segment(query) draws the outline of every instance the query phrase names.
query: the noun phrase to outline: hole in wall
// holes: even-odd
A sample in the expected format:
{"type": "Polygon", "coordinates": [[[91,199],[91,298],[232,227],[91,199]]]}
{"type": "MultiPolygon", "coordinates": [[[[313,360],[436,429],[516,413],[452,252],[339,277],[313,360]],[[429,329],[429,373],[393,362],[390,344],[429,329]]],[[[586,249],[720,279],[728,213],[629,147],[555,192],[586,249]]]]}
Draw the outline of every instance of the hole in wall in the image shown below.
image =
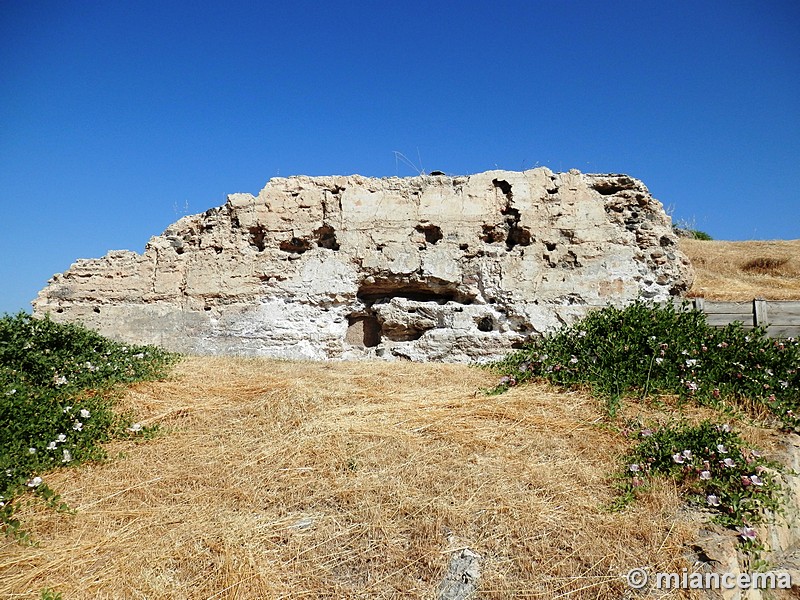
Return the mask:
{"type": "Polygon", "coordinates": [[[281,242],[279,246],[280,250],[291,253],[301,254],[310,249],[311,245],[307,239],[302,238],[292,237],[293,238],[281,242]]]}
{"type": "Polygon", "coordinates": [[[481,240],[487,243],[494,243],[503,241],[507,235],[507,232],[500,227],[486,224],[482,225],[483,234],[480,236],[481,240]]]}
{"type": "Polygon", "coordinates": [[[421,224],[416,226],[416,230],[424,234],[427,243],[431,244],[435,244],[443,238],[443,235],[440,227],[430,224],[425,225],[421,224]]]}
{"type": "Polygon", "coordinates": [[[249,242],[251,246],[255,248],[260,252],[265,249],[265,243],[266,231],[264,227],[260,226],[249,227],[249,242]]]}
{"type": "Polygon", "coordinates": [[[497,188],[503,193],[509,202],[511,201],[513,197],[512,188],[511,184],[505,180],[493,179],[492,184],[497,188]]]}
{"type": "Polygon", "coordinates": [[[317,246],[320,247],[336,251],[340,249],[340,246],[337,240],[334,228],[324,223],[321,227],[313,231],[313,235],[317,238],[317,246]]]}
{"type": "Polygon", "coordinates": [[[494,330],[494,322],[491,316],[488,315],[481,318],[477,321],[477,326],[478,330],[485,332],[490,332],[494,330]]]}
{"type": "Polygon", "coordinates": [[[395,296],[421,302],[435,302],[442,304],[452,301],[464,304],[470,304],[474,301],[474,297],[463,293],[452,283],[433,280],[420,280],[408,278],[375,278],[371,281],[361,283],[357,296],[359,300],[368,305],[388,301],[395,296]]]}
{"type": "Polygon", "coordinates": [[[95,307],[93,310],[93,312],[99,314],[101,312],[99,307],[95,307]]]}

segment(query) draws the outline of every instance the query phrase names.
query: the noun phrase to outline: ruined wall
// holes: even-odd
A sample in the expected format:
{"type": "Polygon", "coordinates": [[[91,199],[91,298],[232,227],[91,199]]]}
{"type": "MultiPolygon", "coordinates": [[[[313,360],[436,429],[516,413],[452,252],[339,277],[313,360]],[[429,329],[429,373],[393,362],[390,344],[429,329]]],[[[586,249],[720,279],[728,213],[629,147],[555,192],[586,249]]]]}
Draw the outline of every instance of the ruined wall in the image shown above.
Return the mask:
{"type": "Polygon", "coordinates": [[[627,176],[557,173],[541,168],[521,172],[494,171],[463,177],[434,176],[376,179],[353,176],[275,178],[258,195],[230,194],[225,205],[180,220],[147,244],[144,254],[114,250],[101,259],[78,260],[66,273],[55,275],[33,303],[35,315],[49,314],[57,321],[79,321],[111,337],[134,343],[152,343],[184,352],[318,358],[394,357],[415,360],[467,361],[498,356],[531,336],[574,320],[593,306],[625,303],[639,296],[659,300],[685,292],[693,278],[688,260],[678,250],[669,219],[641,182],[627,176]]]}

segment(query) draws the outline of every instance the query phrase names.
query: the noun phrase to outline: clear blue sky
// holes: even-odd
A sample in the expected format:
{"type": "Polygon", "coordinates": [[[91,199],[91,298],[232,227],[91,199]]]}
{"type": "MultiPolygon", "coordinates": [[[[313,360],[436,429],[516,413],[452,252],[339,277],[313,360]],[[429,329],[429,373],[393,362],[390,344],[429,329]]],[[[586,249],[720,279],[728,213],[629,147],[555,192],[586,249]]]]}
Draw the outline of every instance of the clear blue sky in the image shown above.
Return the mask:
{"type": "Polygon", "coordinates": [[[719,239],[791,239],[800,237],[800,1],[685,1],[353,2],[226,2],[1,0],[0,11],[0,313],[25,309],[53,273],[64,271],[76,258],[101,256],[111,249],[143,250],[146,241],[179,217],[222,204],[228,192],[258,192],[272,176],[347,174],[374,176],[413,175],[412,169],[395,160],[398,150],[425,169],[463,175],[495,168],[518,170],[543,165],[552,169],[626,173],[641,179],[674,214],[719,239]]]}

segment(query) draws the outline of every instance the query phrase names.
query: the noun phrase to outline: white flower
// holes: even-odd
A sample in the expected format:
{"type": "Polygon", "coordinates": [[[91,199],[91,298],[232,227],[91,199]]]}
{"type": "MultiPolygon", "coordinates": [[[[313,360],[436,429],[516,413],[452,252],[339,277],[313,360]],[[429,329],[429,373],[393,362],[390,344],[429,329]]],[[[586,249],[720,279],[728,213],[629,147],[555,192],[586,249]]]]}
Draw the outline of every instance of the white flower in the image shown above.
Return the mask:
{"type": "Polygon", "coordinates": [[[28,451],[30,455],[31,454],[36,454],[36,448],[31,447],[28,451]]]}
{"type": "Polygon", "coordinates": [[[63,449],[63,455],[62,462],[65,463],[69,462],[73,459],[72,458],[70,451],[67,449],[63,449]]]}
{"type": "Polygon", "coordinates": [[[133,423],[128,429],[128,431],[130,431],[134,433],[138,433],[142,430],[142,426],[141,423],[133,423]]]}
{"type": "Polygon", "coordinates": [[[56,447],[56,441],[53,441],[49,442],[46,448],[46,449],[51,450],[55,449],[56,447]]]}
{"type": "Polygon", "coordinates": [[[83,424],[79,421],[76,420],[73,424],[72,428],[76,431],[82,431],[83,424]]]}
{"type": "Polygon", "coordinates": [[[695,359],[687,359],[685,362],[686,366],[691,367],[695,366],[697,364],[697,360],[695,359]]]}
{"type": "Polygon", "coordinates": [[[134,358],[138,359],[142,359],[144,358],[144,354],[143,353],[139,353],[135,355],[134,354],[134,358]]]}
{"type": "Polygon", "coordinates": [[[727,454],[728,450],[727,449],[724,445],[720,444],[716,446],[717,450],[720,454],[727,454]]]}
{"type": "Polygon", "coordinates": [[[708,505],[715,507],[719,507],[721,503],[720,502],[720,498],[717,496],[712,494],[707,496],[707,501],[708,505]]]}
{"type": "Polygon", "coordinates": [[[36,476],[27,482],[27,486],[32,488],[37,487],[43,482],[42,478],[38,476],[36,476]]]}
{"type": "Polygon", "coordinates": [[[54,375],[54,384],[57,386],[61,386],[67,384],[68,382],[65,376],[60,376],[54,375]]]}
{"type": "Polygon", "coordinates": [[[662,357],[656,357],[655,360],[656,364],[662,364],[664,360],[662,357]]]}
{"type": "Polygon", "coordinates": [[[701,480],[707,480],[711,479],[711,475],[710,471],[706,470],[704,470],[700,472],[699,476],[701,480]]]}
{"type": "Polygon", "coordinates": [[[86,409],[81,409],[80,412],[80,416],[85,419],[89,418],[90,416],[90,411],[86,409]]]}
{"type": "Polygon", "coordinates": [[[632,464],[629,466],[629,470],[632,472],[639,472],[640,470],[640,468],[638,464],[632,464]]]}
{"type": "Polygon", "coordinates": [[[677,453],[673,455],[672,454],[672,458],[675,463],[679,464],[683,464],[684,462],[684,457],[681,453],[677,453]]]}
{"type": "Polygon", "coordinates": [[[17,390],[15,389],[13,389],[7,392],[6,391],[6,395],[10,395],[8,396],[15,394],[17,390]]]}
{"type": "Polygon", "coordinates": [[[573,356],[572,356],[569,361],[572,364],[574,364],[578,362],[578,361],[577,357],[573,356]]]}
{"type": "Polygon", "coordinates": [[[735,466],[735,462],[730,458],[726,458],[723,462],[724,466],[731,468],[735,466]]]}
{"type": "Polygon", "coordinates": [[[65,414],[72,410],[73,407],[72,406],[68,406],[64,408],[62,412],[65,414]]]}
{"type": "Polygon", "coordinates": [[[763,480],[759,477],[756,475],[752,475],[750,476],[750,480],[754,486],[763,486],[764,484],[763,480]]]}
{"type": "Polygon", "coordinates": [[[65,434],[59,434],[56,440],[56,442],[61,443],[66,442],[66,438],[67,439],[65,434]]]}

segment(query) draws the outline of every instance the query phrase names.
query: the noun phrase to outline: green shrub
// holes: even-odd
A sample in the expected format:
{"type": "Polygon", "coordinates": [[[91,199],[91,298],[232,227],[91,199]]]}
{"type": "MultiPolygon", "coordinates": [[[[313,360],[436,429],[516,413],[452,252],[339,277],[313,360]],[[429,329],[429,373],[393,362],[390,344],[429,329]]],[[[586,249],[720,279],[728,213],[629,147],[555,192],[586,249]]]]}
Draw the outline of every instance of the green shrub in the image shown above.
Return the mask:
{"type": "Polygon", "coordinates": [[[677,309],[671,304],[660,306],[638,301],[622,309],[608,307],[590,313],[575,325],[534,341],[494,365],[504,376],[493,391],[500,391],[534,377],[539,377],[564,386],[590,385],[594,392],[607,399],[609,413],[614,416],[624,396],[644,397],[653,394],[677,394],[684,400],[715,405],[725,401],[741,407],[767,409],[788,429],[800,431],[800,343],[795,340],[775,340],[768,338],[763,329],[745,330],[739,322],[722,328],[709,327],[702,312],[677,309]]]}
{"type": "MultiPolygon", "coordinates": [[[[660,306],[638,301],[622,309],[608,307],[591,313],[574,325],[537,340],[492,366],[504,375],[490,393],[500,393],[535,377],[563,386],[589,386],[595,394],[607,399],[609,415],[614,417],[623,397],[646,397],[657,394],[676,395],[684,402],[692,401],[725,408],[732,406],[773,415],[783,428],[800,431],[800,343],[795,340],[771,340],[762,329],[747,331],[738,323],[721,328],[708,327],[703,313],[667,304],[660,306]]],[[[647,487],[653,476],[673,479],[691,502],[713,510],[719,523],[738,529],[746,550],[757,553],[761,546],[752,527],[780,508],[779,464],[766,461],[727,426],[704,422],[696,426],[681,423],[649,428],[635,427],[636,445],[624,459],[624,473],[620,475],[622,491],[617,507],[623,507],[647,487]]]]}
{"type": "Polygon", "coordinates": [[[120,385],[161,377],[178,356],[154,347],[130,346],[114,342],[77,324],[58,324],[48,318],[40,319],[21,313],[0,318],[0,526],[8,532],[18,532],[19,524],[13,516],[20,497],[27,490],[59,508],[58,497],[40,476],[52,469],[102,458],[104,454],[101,444],[125,429],[127,425],[113,409],[115,393],[120,385]]]}
{"type": "Polygon", "coordinates": [[[758,546],[754,526],[766,520],[767,514],[779,512],[781,502],[780,465],[763,458],[759,452],[748,447],[737,433],[727,425],[718,425],[705,421],[697,425],[679,423],[650,428],[635,428],[630,432],[637,441],[636,445],[624,459],[624,472],[620,474],[622,495],[617,507],[621,508],[649,487],[651,478],[660,477],[671,478],[692,504],[713,511],[716,521],[725,526],[738,529],[743,542],[754,548],[758,546]]]}
{"type": "Polygon", "coordinates": [[[705,241],[712,241],[713,237],[709,234],[703,231],[694,229],[687,230],[693,239],[705,241]]]}

